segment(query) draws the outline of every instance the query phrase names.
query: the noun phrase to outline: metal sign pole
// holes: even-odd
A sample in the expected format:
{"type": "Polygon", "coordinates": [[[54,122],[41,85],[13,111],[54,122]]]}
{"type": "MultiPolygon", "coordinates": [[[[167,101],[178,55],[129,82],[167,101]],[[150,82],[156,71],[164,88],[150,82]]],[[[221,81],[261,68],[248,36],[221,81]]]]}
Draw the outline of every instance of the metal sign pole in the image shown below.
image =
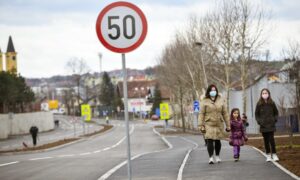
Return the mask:
{"type": "Polygon", "coordinates": [[[128,105],[127,82],[127,73],[126,68],[125,55],[126,54],[122,53],[122,61],[123,79],[123,92],[124,96],[125,118],[126,128],[127,146],[127,155],[128,161],[127,165],[128,169],[128,179],[131,180],[131,160],[130,143],[129,125],[128,114],[128,105]]]}

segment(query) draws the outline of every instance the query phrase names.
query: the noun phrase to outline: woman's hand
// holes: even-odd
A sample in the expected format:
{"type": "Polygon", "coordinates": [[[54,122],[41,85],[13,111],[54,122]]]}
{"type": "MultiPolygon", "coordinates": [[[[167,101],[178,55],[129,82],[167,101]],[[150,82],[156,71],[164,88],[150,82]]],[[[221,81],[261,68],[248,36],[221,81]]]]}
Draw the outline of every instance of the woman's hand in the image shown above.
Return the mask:
{"type": "Polygon", "coordinates": [[[225,132],[230,132],[232,130],[229,128],[224,129],[227,131],[225,132]]]}
{"type": "Polygon", "coordinates": [[[206,131],[205,127],[206,126],[203,125],[199,126],[199,130],[203,133],[207,132],[206,131]]]}

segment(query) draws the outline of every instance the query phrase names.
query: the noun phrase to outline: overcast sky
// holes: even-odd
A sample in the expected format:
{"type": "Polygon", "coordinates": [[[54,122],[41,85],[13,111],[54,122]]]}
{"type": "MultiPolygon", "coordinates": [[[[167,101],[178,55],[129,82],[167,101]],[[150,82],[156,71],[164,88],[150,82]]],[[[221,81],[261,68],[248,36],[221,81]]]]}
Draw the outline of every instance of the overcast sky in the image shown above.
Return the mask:
{"type": "MultiPolygon", "coordinates": [[[[12,36],[15,49],[18,53],[18,69],[22,76],[29,77],[49,77],[55,75],[64,75],[68,73],[65,67],[66,62],[71,58],[76,57],[85,59],[92,72],[100,72],[98,52],[103,53],[102,66],[102,70],[107,71],[122,68],[121,59],[121,55],[107,50],[100,43],[96,35],[95,26],[96,20],[100,11],[106,6],[115,1],[105,0],[0,0],[0,47],[2,52],[6,52],[9,35],[12,36]]],[[[213,8],[214,0],[136,0],[131,2],[138,6],[145,13],[148,23],[148,33],[144,42],[139,48],[132,52],[126,54],[126,62],[128,68],[144,69],[149,66],[153,66],[157,64],[157,60],[164,46],[171,41],[176,30],[182,30],[186,27],[188,19],[192,15],[203,16],[208,10],[213,8]]],[[[272,23],[273,28],[271,32],[269,42],[264,49],[270,49],[271,59],[278,59],[281,55],[281,49],[285,47],[289,38],[300,41],[300,15],[299,11],[300,5],[300,0],[262,0],[262,4],[267,8],[272,10],[272,23]]]]}

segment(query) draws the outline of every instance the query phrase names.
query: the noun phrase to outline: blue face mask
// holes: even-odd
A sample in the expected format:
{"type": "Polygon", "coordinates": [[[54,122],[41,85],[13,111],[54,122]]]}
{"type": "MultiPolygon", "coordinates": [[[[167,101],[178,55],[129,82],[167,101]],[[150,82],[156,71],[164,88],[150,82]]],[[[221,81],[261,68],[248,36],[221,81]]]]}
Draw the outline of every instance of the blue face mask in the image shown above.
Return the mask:
{"type": "Polygon", "coordinates": [[[209,93],[211,97],[215,97],[217,94],[217,92],[215,91],[210,91],[210,93],[209,93]]]}

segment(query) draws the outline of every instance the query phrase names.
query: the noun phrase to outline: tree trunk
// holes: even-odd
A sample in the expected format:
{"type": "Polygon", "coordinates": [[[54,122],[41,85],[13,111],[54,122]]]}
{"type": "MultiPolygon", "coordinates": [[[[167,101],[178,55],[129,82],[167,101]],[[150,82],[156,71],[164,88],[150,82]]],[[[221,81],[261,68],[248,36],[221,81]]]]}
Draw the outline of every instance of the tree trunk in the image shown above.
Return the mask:
{"type": "Polygon", "coordinates": [[[241,78],[242,92],[242,99],[243,105],[242,109],[243,108],[242,110],[244,110],[241,112],[246,113],[247,109],[247,101],[246,86],[246,77],[245,73],[243,69],[245,69],[243,65],[241,78]]]}
{"type": "Polygon", "coordinates": [[[180,87],[180,107],[181,111],[182,125],[183,131],[184,133],[186,128],[185,127],[185,120],[183,108],[183,96],[182,87],[180,87]]]}

